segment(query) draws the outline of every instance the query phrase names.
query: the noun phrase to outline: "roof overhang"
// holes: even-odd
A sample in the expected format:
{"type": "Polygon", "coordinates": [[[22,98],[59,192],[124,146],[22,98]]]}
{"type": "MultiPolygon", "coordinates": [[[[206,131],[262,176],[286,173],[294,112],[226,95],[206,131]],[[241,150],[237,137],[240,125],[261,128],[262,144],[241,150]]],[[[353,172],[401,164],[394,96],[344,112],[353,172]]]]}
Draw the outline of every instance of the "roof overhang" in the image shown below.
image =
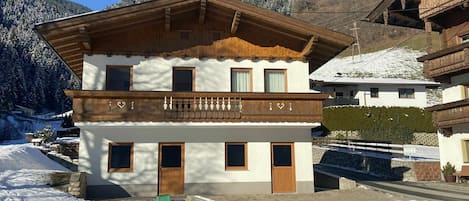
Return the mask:
{"type": "MultiPolygon", "coordinates": [[[[195,24],[209,14],[223,17],[232,16],[231,32],[236,36],[236,28],[244,23],[261,27],[266,30],[291,38],[303,41],[304,49],[300,52],[304,60],[309,61],[311,71],[318,68],[352,44],[353,40],[350,36],[312,25],[306,22],[265,9],[260,8],[235,0],[155,0],[129,6],[96,12],[92,12],[42,23],[35,26],[37,32],[77,76],[81,77],[83,69],[83,54],[93,54],[94,43],[92,39],[97,35],[110,32],[117,32],[119,28],[135,26],[139,24],[157,21],[165,23],[165,28],[169,28],[169,22],[175,16],[190,12],[199,12],[201,16],[197,19],[193,19],[195,24]]],[[[152,52],[147,52],[144,56],[152,56],[152,52]]]]}

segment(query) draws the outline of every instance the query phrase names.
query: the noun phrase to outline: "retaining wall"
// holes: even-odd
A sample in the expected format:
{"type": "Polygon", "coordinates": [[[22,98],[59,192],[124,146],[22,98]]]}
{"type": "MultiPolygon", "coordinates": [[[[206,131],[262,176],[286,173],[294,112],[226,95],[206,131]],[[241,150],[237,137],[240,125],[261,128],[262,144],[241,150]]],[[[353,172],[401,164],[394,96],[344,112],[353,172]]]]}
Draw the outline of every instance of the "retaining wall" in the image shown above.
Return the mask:
{"type": "Polygon", "coordinates": [[[401,158],[394,158],[390,155],[365,152],[353,152],[340,149],[324,148],[326,147],[313,146],[313,164],[320,164],[329,165],[351,169],[392,179],[406,181],[440,181],[441,177],[440,164],[438,160],[412,160],[401,158]]]}

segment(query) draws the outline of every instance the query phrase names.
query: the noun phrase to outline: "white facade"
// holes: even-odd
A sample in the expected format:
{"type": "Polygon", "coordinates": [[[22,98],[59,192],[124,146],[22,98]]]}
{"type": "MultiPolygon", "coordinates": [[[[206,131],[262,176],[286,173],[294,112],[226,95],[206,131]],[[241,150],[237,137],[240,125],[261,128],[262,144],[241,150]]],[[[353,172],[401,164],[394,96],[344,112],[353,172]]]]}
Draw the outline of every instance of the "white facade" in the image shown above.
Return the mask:
{"type": "Polygon", "coordinates": [[[264,92],[264,70],[269,69],[281,69],[286,70],[287,92],[291,93],[300,92],[304,93],[309,91],[309,70],[308,63],[297,61],[288,62],[284,61],[270,61],[262,60],[254,61],[246,59],[238,61],[231,59],[222,60],[214,59],[204,59],[192,58],[188,59],[178,58],[146,57],[140,56],[116,56],[96,55],[89,56],[85,55],[84,58],[82,90],[105,90],[106,68],[107,65],[126,65],[133,66],[133,90],[138,91],[172,91],[172,71],[173,67],[195,67],[195,91],[206,92],[231,92],[231,68],[248,68],[252,69],[253,86],[253,92],[264,92]]]}

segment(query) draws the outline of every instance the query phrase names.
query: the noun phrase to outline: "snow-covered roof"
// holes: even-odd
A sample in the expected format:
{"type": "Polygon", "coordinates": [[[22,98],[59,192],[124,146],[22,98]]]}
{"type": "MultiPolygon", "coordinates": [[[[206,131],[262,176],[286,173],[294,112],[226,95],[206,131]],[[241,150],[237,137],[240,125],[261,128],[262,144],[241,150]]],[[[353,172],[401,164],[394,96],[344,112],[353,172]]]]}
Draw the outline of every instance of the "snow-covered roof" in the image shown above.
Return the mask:
{"type": "Polygon", "coordinates": [[[425,52],[403,48],[391,48],[375,52],[364,54],[360,56],[337,58],[332,59],[310,75],[310,78],[314,80],[321,80],[327,78],[334,78],[338,73],[345,77],[358,77],[395,78],[400,78],[414,80],[421,80],[425,79],[423,76],[423,63],[417,61],[416,58],[425,55],[425,52]]]}
{"type": "Polygon", "coordinates": [[[440,85],[440,83],[431,81],[419,80],[412,80],[397,78],[360,78],[340,77],[335,77],[331,78],[327,78],[320,80],[312,80],[315,82],[320,82],[326,84],[373,84],[394,85],[416,85],[435,86],[435,87],[440,85]]]}

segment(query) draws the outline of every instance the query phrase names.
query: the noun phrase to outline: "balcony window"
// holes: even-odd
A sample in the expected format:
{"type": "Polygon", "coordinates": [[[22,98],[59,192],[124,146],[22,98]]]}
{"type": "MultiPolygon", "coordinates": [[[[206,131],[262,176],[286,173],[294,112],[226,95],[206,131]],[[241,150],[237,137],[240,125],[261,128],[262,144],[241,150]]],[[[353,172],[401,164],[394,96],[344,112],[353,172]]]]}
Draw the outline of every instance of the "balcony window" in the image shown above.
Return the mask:
{"type": "Polygon", "coordinates": [[[251,92],[252,90],[252,80],[251,69],[232,69],[231,72],[231,91],[234,92],[251,92]]]}
{"type": "Polygon", "coordinates": [[[286,70],[265,70],[265,92],[270,93],[283,93],[287,91],[286,76],[286,70]]]}
{"type": "Polygon", "coordinates": [[[461,43],[468,43],[469,41],[469,34],[461,36],[461,43]]]}
{"type": "Polygon", "coordinates": [[[115,91],[128,91],[131,89],[132,81],[132,67],[130,66],[107,66],[106,69],[106,90],[115,91]]]}
{"type": "Polygon", "coordinates": [[[398,90],[399,94],[399,98],[403,99],[404,98],[410,99],[415,98],[414,92],[415,94],[415,92],[413,88],[399,88],[398,90]]]}
{"type": "Polygon", "coordinates": [[[378,98],[379,96],[379,88],[370,88],[370,96],[373,98],[378,98]]]}
{"type": "Polygon", "coordinates": [[[133,166],[133,143],[110,143],[109,145],[108,156],[108,172],[132,172],[133,166]]]}
{"type": "Polygon", "coordinates": [[[192,92],[194,89],[194,68],[190,67],[177,67],[173,68],[173,91],[180,92],[192,92]]]}
{"type": "Polygon", "coordinates": [[[225,146],[225,160],[226,170],[247,170],[248,165],[247,160],[247,143],[226,143],[225,146]]]}

